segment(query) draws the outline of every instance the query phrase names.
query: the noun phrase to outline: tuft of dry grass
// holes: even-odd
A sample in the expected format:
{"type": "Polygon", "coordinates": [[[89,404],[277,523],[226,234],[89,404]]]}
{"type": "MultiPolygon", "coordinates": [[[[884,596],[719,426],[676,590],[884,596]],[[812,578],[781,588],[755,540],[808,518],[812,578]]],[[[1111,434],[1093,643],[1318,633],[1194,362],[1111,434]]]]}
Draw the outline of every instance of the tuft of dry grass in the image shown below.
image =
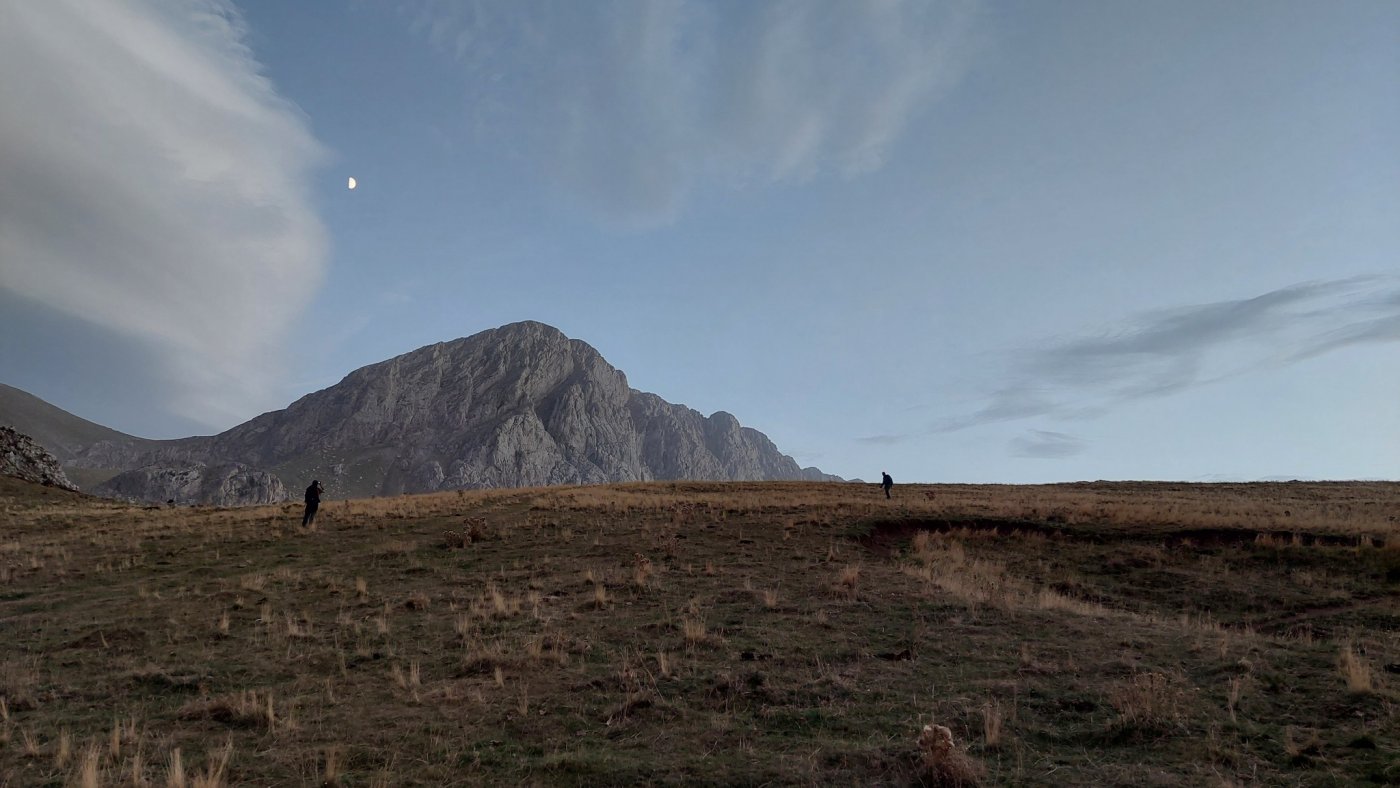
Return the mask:
{"type": "Polygon", "coordinates": [[[702,644],[706,642],[708,636],[706,623],[702,619],[688,617],[682,620],[682,628],[685,642],[689,646],[693,646],[702,644]]]}
{"type": "Polygon", "coordinates": [[[838,587],[845,595],[853,597],[857,594],[859,585],[861,580],[862,571],[860,565],[847,565],[839,572],[837,583],[838,587]]]}
{"type": "Polygon", "coordinates": [[[70,732],[67,728],[63,728],[60,732],[55,749],[54,761],[57,768],[62,769],[66,766],[71,756],[72,748],[72,744],[70,732]]]}
{"type": "Polygon", "coordinates": [[[169,753],[165,774],[165,788],[187,788],[188,784],[181,748],[175,748],[169,753]]]}
{"type": "Polygon", "coordinates": [[[100,750],[95,745],[89,747],[85,750],[73,779],[73,784],[82,788],[99,788],[100,784],[99,763],[101,756],[100,750]]]}
{"type": "Polygon", "coordinates": [[[1290,759],[1296,761],[1319,754],[1324,743],[1316,730],[1301,730],[1290,725],[1285,730],[1283,742],[1284,750],[1290,759]]]}
{"type": "Polygon", "coordinates": [[[1354,644],[1350,642],[1342,643],[1338,658],[1338,669],[1345,681],[1349,691],[1358,694],[1371,694],[1376,691],[1375,678],[1371,668],[1364,659],[1357,651],[1354,644]]]}
{"type": "Polygon", "coordinates": [[[1107,699],[1119,714],[1118,724],[1122,726],[1151,729],[1166,729],[1180,724],[1183,716],[1184,695],[1183,682],[1180,677],[1161,672],[1140,672],[1112,686],[1107,699]]]}
{"type": "Polygon", "coordinates": [[[1238,722],[1237,715],[1238,706],[1243,692],[1243,688],[1246,680],[1246,676],[1235,676],[1230,679],[1227,700],[1227,710],[1230,716],[1232,722],[1238,722]]]}
{"type": "Polygon", "coordinates": [[[341,782],[341,756],[339,747],[328,747],[323,752],[323,760],[321,772],[322,784],[328,786],[339,786],[341,782]]]}
{"type": "Polygon", "coordinates": [[[640,553],[634,553],[634,567],[633,576],[634,584],[640,589],[646,589],[651,578],[654,573],[654,568],[650,559],[640,553]]]}
{"type": "Polygon", "coordinates": [[[209,755],[204,772],[195,776],[192,781],[191,788],[224,788],[224,775],[232,754],[233,744],[230,742],[218,751],[209,755]]]}
{"type": "Polygon", "coordinates": [[[983,734],[984,746],[989,750],[995,750],[1001,746],[1006,718],[1004,710],[999,700],[990,699],[984,703],[982,710],[983,734]]]}
{"type": "Polygon", "coordinates": [[[255,728],[271,731],[276,729],[278,721],[272,692],[245,691],[193,701],[187,704],[176,713],[179,718],[188,720],[207,719],[233,726],[255,728]]]}

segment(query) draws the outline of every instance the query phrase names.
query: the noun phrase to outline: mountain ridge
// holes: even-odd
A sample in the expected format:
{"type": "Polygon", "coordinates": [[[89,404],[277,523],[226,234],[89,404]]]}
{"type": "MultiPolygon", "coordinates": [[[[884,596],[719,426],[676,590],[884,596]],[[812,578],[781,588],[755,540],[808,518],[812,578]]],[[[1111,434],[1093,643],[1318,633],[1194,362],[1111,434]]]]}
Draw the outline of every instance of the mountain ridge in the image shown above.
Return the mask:
{"type": "MultiPolygon", "coordinates": [[[[64,467],[85,469],[87,481],[102,479],[92,492],[158,501],[176,487],[193,502],[207,502],[209,489],[220,489],[218,503],[260,502],[319,477],[337,497],[460,489],[683,479],[704,480],[840,480],[815,468],[802,468],[761,433],[722,410],[708,416],[629,386],[625,373],[611,366],[593,347],[541,322],[525,321],[430,345],[351,371],[340,382],[215,435],[155,442],[106,429],[24,394],[28,411],[46,415],[45,434],[62,447],[64,467]]],[[[0,424],[15,420],[9,394],[0,397],[0,424]]]]}

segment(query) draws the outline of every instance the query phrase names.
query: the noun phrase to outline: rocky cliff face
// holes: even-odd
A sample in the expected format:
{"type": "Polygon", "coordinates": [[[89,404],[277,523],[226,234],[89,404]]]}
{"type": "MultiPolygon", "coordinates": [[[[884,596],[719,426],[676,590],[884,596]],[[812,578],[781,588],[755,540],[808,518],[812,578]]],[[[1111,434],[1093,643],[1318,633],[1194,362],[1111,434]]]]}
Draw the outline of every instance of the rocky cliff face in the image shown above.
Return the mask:
{"type": "Polygon", "coordinates": [[[709,417],[630,388],[624,374],[607,363],[592,347],[541,323],[525,322],[430,346],[353,372],[334,387],[306,396],[283,411],[269,413],[211,439],[210,454],[252,466],[290,471],[357,494],[387,494],[445,489],[683,479],[724,480],[803,479],[809,475],[756,430],[741,427],[732,415],[721,412],[709,417]]]}
{"type": "MultiPolygon", "coordinates": [[[[338,384],[213,437],[133,444],[96,443],[70,460],[75,466],[90,463],[144,470],[112,479],[103,489],[108,493],[151,500],[214,495],[205,481],[214,469],[233,463],[246,469],[271,473],[295,490],[318,477],[335,497],[472,488],[684,479],[731,480],[835,479],[814,468],[802,469],[762,434],[722,411],[709,416],[630,388],[624,374],[607,363],[592,347],[541,323],[524,322],[429,346],[352,372],[338,384]],[[198,482],[178,474],[198,469],[198,482]]],[[[237,488],[273,496],[274,486],[260,484],[237,488]]]]}
{"type": "Polygon", "coordinates": [[[56,459],[45,449],[28,436],[8,427],[0,427],[0,475],[12,476],[32,482],[72,490],[78,489],[69,480],[56,459]]]}
{"type": "Polygon", "coordinates": [[[211,466],[198,463],[179,467],[147,466],[122,473],[93,489],[93,494],[139,501],[173,501],[179,505],[208,504],[223,506],[282,502],[289,497],[286,487],[278,477],[268,472],[255,470],[236,463],[228,463],[211,466]]]}

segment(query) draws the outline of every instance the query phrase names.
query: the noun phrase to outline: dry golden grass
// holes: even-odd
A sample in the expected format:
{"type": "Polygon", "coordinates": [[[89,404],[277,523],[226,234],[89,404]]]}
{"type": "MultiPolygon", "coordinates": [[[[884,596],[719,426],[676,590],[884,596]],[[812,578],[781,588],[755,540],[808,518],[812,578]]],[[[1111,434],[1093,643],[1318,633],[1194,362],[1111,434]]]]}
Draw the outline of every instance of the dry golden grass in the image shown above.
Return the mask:
{"type": "Polygon", "coordinates": [[[1357,651],[1354,643],[1348,642],[1342,645],[1338,658],[1338,668],[1350,692],[1362,694],[1370,694],[1376,690],[1374,674],[1364,658],[1357,651]]]}
{"type": "Polygon", "coordinates": [[[1157,729],[1165,729],[1181,724],[1186,704],[1184,681],[1181,677],[1161,672],[1136,673],[1111,688],[1108,699],[1119,715],[1118,723],[1124,726],[1157,729]]]}
{"type": "Polygon", "coordinates": [[[0,642],[0,784],[415,784],[720,782],[790,784],[1082,784],[1345,783],[1381,779],[1397,746],[1395,704],[1382,668],[1400,662],[1394,615],[1400,547],[1387,513],[1400,503],[1396,485],[1069,485],[1046,487],[899,486],[892,502],[865,486],[786,484],[640,484],[608,487],[511,490],[327,503],[317,533],[298,532],[299,506],[141,510],[102,502],[0,500],[0,616],[23,629],[29,647],[0,642]],[[938,719],[960,744],[938,752],[909,736],[919,717],[938,719]]]}

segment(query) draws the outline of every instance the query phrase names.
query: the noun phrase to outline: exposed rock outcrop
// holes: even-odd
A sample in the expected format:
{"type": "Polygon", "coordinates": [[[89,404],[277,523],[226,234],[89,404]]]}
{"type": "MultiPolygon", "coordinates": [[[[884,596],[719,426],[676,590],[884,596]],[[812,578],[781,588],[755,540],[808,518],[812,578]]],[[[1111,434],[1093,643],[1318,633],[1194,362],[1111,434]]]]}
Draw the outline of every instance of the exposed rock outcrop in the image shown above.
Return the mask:
{"type": "Polygon", "coordinates": [[[208,504],[226,506],[282,502],[289,497],[287,489],[278,476],[235,463],[208,466],[201,464],[176,467],[149,466],[122,473],[93,489],[93,494],[139,501],[173,501],[179,505],[208,504]]]}
{"type": "Polygon", "coordinates": [[[73,490],[78,489],[67,477],[58,461],[53,455],[27,435],[8,427],[0,427],[0,475],[12,476],[31,482],[73,490]]]}

